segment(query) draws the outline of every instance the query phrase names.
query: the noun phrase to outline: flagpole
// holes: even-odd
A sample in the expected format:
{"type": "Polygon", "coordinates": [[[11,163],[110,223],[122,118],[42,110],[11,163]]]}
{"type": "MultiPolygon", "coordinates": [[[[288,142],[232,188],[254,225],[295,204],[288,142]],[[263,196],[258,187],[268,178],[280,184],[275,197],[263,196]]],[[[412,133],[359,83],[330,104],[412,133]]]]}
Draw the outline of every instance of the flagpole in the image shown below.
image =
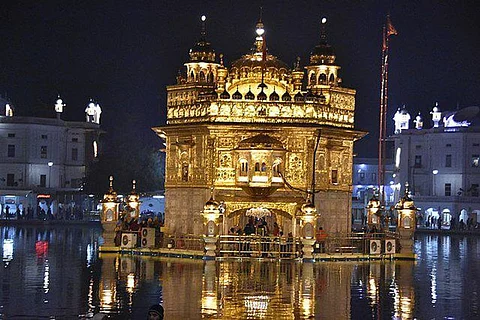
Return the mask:
{"type": "Polygon", "coordinates": [[[387,14],[386,22],[383,27],[383,31],[382,60],[381,81],[380,113],[379,122],[379,138],[378,161],[378,187],[381,205],[385,207],[385,178],[386,146],[386,125],[388,105],[388,68],[389,46],[389,35],[397,35],[397,32],[391,23],[389,16],[387,14]]]}

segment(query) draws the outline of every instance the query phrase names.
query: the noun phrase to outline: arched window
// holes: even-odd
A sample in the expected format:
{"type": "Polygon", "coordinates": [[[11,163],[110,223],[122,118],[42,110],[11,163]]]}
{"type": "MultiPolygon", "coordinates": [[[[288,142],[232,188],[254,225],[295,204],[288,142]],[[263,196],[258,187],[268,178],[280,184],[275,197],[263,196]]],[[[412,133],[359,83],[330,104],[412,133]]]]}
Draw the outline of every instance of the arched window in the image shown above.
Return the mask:
{"type": "Polygon", "coordinates": [[[242,161],[241,164],[240,176],[247,176],[248,172],[248,162],[244,161],[242,161]]]}
{"type": "Polygon", "coordinates": [[[192,70],[190,74],[191,81],[195,81],[195,78],[194,73],[192,70]]]}
{"type": "Polygon", "coordinates": [[[315,73],[312,73],[310,76],[310,85],[315,85],[316,83],[316,77],[315,73]]]}
{"type": "Polygon", "coordinates": [[[255,164],[255,172],[259,172],[260,170],[260,164],[261,163],[257,162],[255,164]]]}
{"type": "Polygon", "coordinates": [[[207,77],[207,81],[210,83],[213,83],[214,81],[214,76],[212,72],[210,72],[207,77]]]}
{"type": "Polygon", "coordinates": [[[201,82],[205,82],[206,79],[204,71],[200,71],[199,76],[199,81],[201,82]]]}
{"type": "Polygon", "coordinates": [[[265,163],[266,162],[262,162],[261,172],[262,170],[262,172],[266,172],[267,168],[267,167],[265,163]]]}
{"type": "Polygon", "coordinates": [[[329,81],[331,83],[333,83],[335,78],[334,75],[335,74],[330,74],[329,81]]]}
{"type": "Polygon", "coordinates": [[[327,82],[327,78],[326,74],[322,73],[320,76],[320,82],[321,84],[325,84],[327,82]]]}

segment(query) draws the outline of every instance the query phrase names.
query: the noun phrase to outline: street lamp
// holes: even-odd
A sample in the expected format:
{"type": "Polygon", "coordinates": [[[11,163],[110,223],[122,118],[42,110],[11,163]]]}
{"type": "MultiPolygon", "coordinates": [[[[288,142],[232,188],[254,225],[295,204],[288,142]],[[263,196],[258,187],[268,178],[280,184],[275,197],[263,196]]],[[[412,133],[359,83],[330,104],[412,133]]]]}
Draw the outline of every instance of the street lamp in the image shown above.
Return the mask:
{"type": "Polygon", "coordinates": [[[48,162],[49,172],[49,183],[48,187],[50,188],[51,186],[51,169],[53,165],[53,162],[49,161],[51,162],[48,162]]]}
{"type": "Polygon", "coordinates": [[[381,221],[380,219],[382,214],[382,210],[381,203],[374,191],[374,193],[372,197],[369,201],[366,208],[367,208],[367,221],[368,229],[372,231],[375,227],[375,231],[379,231],[381,226],[381,221]]]}
{"type": "Polygon", "coordinates": [[[436,169],[435,168],[432,172],[433,176],[433,191],[432,195],[435,196],[436,194],[436,188],[435,177],[438,173],[439,171],[436,169]]]}
{"type": "Polygon", "coordinates": [[[399,234],[400,248],[402,254],[406,254],[414,256],[413,248],[414,242],[414,234],[416,226],[416,214],[418,210],[409,194],[409,187],[407,183],[405,186],[405,194],[398,202],[395,207],[398,213],[398,217],[397,230],[399,234]]]}
{"type": "Polygon", "coordinates": [[[211,190],[211,195],[210,199],[206,202],[203,210],[202,215],[204,219],[205,231],[204,237],[205,247],[205,254],[204,259],[214,259],[216,254],[216,245],[219,233],[218,224],[220,221],[220,215],[221,217],[219,206],[221,205],[214,199],[213,190],[213,186],[211,190]]]}

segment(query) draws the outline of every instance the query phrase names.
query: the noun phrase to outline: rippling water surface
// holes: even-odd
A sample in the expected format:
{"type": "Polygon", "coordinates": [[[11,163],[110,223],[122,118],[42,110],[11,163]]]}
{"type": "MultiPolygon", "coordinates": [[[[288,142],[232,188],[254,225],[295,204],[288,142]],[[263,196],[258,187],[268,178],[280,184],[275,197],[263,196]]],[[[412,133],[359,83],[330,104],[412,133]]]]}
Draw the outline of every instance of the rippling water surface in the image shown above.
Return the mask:
{"type": "Polygon", "coordinates": [[[416,262],[328,262],[314,263],[247,261],[220,262],[140,256],[98,255],[98,239],[101,228],[90,226],[57,226],[53,227],[4,227],[0,229],[3,263],[0,273],[0,319],[89,319],[97,312],[107,313],[111,319],[145,319],[149,305],[163,303],[167,319],[476,319],[480,318],[479,294],[480,290],[480,237],[418,235],[415,247],[418,258],[416,262]]]}

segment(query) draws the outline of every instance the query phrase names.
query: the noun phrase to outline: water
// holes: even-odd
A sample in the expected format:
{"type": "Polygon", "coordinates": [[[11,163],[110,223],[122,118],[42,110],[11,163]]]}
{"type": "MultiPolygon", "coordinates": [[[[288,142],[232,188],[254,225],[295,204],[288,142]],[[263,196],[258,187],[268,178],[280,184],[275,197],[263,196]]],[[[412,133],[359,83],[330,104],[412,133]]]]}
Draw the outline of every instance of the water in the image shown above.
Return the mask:
{"type": "Polygon", "coordinates": [[[314,263],[241,261],[229,262],[204,262],[200,260],[136,256],[98,255],[98,239],[101,229],[91,226],[1,227],[3,266],[0,270],[0,319],[89,319],[98,311],[108,313],[111,319],[145,319],[149,305],[163,303],[167,319],[476,319],[480,317],[479,295],[480,253],[480,237],[418,235],[415,247],[418,257],[418,261],[376,262],[334,262],[314,263]]]}

